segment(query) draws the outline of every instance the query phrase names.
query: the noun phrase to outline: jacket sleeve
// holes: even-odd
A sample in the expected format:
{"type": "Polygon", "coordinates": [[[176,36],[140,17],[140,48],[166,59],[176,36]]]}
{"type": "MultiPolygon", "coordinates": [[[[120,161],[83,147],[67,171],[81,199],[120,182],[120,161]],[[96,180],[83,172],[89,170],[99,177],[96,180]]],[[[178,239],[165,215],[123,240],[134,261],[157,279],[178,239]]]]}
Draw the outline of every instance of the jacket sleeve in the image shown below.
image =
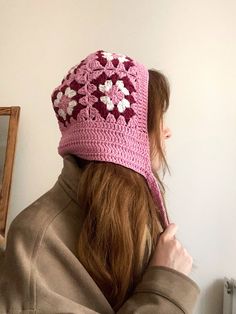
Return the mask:
{"type": "Polygon", "coordinates": [[[194,308],[200,292],[199,286],[188,276],[171,268],[163,266],[149,266],[145,271],[141,281],[136,286],[133,293],[130,298],[126,300],[116,314],[129,314],[133,313],[144,314],[151,314],[155,313],[162,314],[188,314],[193,313],[194,308]]]}

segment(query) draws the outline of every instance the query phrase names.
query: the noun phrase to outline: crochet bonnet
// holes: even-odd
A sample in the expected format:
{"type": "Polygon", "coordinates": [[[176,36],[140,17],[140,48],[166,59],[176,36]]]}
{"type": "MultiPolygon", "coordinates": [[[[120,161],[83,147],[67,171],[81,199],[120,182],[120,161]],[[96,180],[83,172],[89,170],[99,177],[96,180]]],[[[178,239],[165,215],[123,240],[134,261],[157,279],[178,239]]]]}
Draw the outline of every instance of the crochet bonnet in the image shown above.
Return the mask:
{"type": "Polygon", "coordinates": [[[148,94],[148,83],[149,75],[147,67],[127,55],[99,50],[90,54],[78,64],[72,67],[64,77],[60,85],[53,90],[51,97],[61,133],[61,137],[58,148],[58,153],[63,157],[67,154],[72,154],[84,159],[111,162],[130,168],[144,176],[150,189],[159,214],[161,224],[164,230],[169,223],[168,215],[163,201],[158,182],[152,171],[151,166],[149,140],[147,126],[148,94]]]}

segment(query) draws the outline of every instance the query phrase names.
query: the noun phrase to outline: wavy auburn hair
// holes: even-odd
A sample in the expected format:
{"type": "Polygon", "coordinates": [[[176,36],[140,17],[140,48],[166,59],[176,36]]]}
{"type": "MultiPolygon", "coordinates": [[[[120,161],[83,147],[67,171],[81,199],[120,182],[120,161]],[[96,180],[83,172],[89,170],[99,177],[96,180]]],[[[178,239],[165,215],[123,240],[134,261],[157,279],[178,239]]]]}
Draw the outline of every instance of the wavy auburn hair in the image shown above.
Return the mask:
{"type": "MultiPolygon", "coordinates": [[[[78,241],[77,248],[77,256],[80,261],[99,287],[116,312],[131,294],[136,285],[140,281],[144,271],[155,249],[159,236],[162,229],[158,212],[145,178],[140,174],[121,165],[109,162],[85,160],[76,156],[79,166],[84,168],[78,187],[77,195],[79,202],[86,214],[78,241]]],[[[164,174],[166,169],[170,172],[162,147],[160,132],[164,113],[168,110],[170,92],[169,83],[166,77],[161,72],[154,69],[149,69],[148,100],[148,132],[150,141],[151,159],[158,154],[164,174]]],[[[165,188],[157,173],[153,173],[160,184],[165,207],[165,188]]]]}

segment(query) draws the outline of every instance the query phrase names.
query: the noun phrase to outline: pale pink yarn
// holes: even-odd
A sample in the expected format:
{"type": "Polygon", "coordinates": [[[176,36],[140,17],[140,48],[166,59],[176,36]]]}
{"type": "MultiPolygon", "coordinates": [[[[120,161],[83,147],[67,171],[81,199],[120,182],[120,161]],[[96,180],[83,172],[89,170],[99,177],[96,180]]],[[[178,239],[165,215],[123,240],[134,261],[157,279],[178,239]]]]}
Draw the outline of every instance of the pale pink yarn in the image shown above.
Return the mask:
{"type": "Polygon", "coordinates": [[[146,67],[129,56],[103,50],[99,50],[90,54],[78,64],[72,67],[64,78],[59,86],[54,89],[51,96],[54,110],[56,114],[60,130],[62,134],[58,148],[58,152],[62,157],[69,153],[88,160],[107,161],[122,165],[139,173],[145,177],[154,199],[160,210],[161,223],[164,230],[169,223],[169,219],[161,195],[158,182],[152,172],[151,166],[149,142],[147,127],[148,93],[148,71],[146,67]]]}

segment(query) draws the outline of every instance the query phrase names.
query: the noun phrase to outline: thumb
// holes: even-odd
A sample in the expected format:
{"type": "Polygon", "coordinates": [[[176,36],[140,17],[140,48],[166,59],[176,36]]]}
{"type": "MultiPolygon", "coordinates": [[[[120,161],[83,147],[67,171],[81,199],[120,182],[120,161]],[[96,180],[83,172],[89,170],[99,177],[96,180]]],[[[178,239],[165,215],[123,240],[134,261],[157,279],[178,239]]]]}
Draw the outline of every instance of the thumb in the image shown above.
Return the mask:
{"type": "Polygon", "coordinates": [[[164,234],[166,238],[170,238],[174,237],[178,229],[178,225],[174,224],[176,223],[172,223],[170,224],[166,227],[166,229],[162,232],[163,236],[164,234]]]}

